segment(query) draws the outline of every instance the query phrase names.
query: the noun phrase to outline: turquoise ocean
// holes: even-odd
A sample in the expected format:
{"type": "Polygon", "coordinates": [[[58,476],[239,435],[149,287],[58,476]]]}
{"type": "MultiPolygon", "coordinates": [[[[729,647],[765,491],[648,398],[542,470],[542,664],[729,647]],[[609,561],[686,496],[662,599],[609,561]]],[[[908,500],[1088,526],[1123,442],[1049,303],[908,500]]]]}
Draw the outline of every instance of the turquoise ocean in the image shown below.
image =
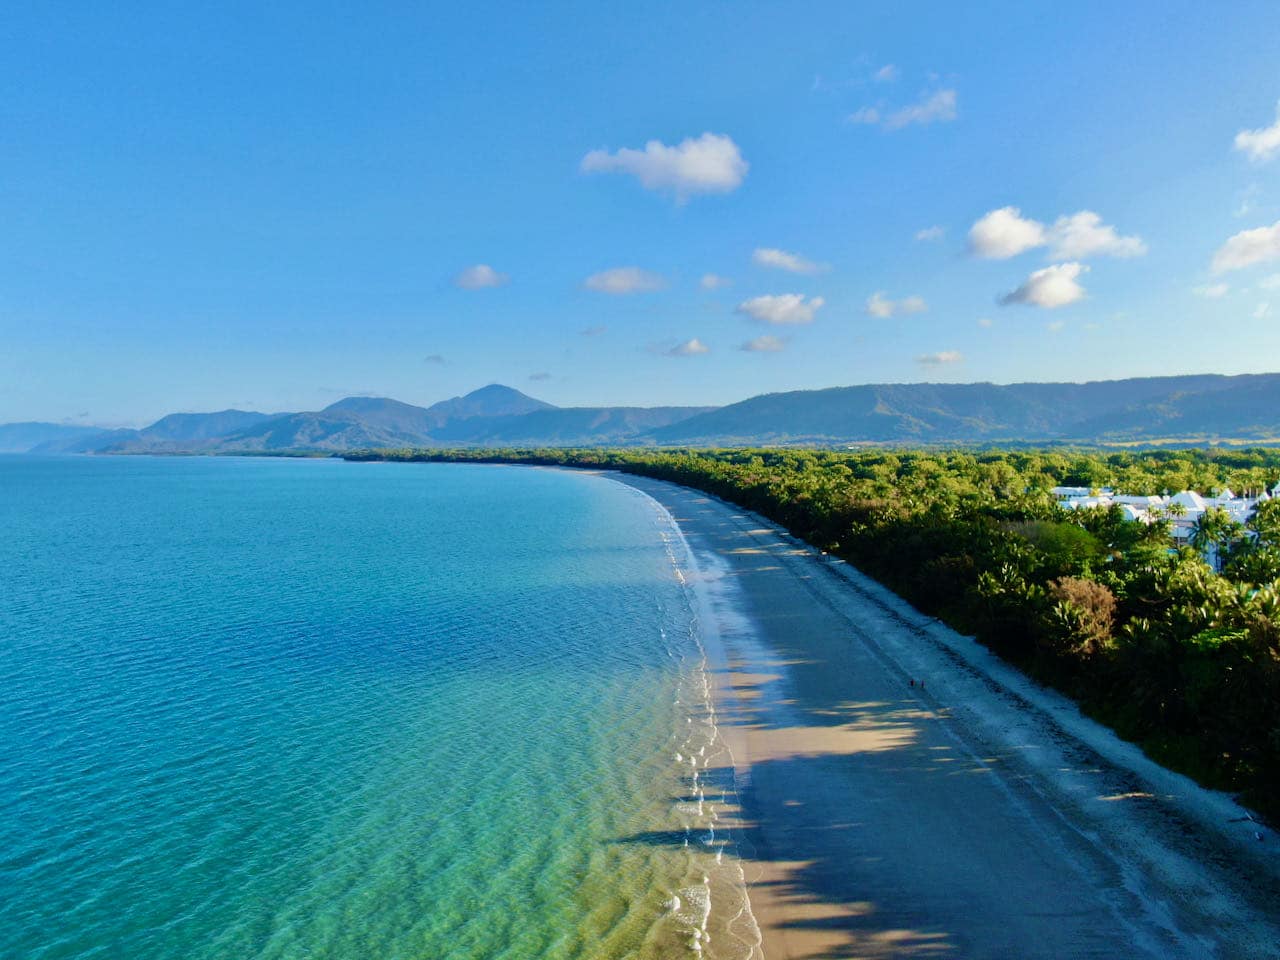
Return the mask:
{"type": "Polygon", "coordinates": [[[715,640],[681,535],[663,509],[642,493],[600,475],[505,467],[222,458],[0,458],[0,958],[159,960],[213,958],[495,958],[754,957],[758,940],[723,811],[733,782],[709,696],[709,645],[715,640]]]}

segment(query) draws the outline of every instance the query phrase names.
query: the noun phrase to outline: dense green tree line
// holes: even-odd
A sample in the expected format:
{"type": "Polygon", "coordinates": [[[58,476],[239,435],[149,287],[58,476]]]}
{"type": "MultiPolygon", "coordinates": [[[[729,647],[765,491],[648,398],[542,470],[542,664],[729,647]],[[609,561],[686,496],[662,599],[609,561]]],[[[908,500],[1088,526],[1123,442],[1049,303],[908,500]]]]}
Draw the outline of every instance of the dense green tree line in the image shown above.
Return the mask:
{"type": "Polygon", "coordinates": [[[1280,500],[1263,504],[1246,529],[1211,510],[1196,526],[1195,547],[1217,546],[1223,570],[1216,573],[1193,547],[1173,548],[1167,519],[1148,525],[1125,520],[1118,508],[1071,512],[1061,508],[1049,491],[1054,485],[1111,486],[1125,493],[1260,491],[1280,480],[1280,450],[1168,451],[1107,453],[1014,451],[960,452],[768,450],[543,450],[379,450],[350,455],[351,459],[499,462],[617,469],[700,489],[765,515],[816,546],[843,557],[916,605],[978,639],[1035,677],[1075,697],[1083,708],[1166,763],[1214,786],[1241,791],[1248,803],[1275,817],[1280,811],[1280,500]]]}

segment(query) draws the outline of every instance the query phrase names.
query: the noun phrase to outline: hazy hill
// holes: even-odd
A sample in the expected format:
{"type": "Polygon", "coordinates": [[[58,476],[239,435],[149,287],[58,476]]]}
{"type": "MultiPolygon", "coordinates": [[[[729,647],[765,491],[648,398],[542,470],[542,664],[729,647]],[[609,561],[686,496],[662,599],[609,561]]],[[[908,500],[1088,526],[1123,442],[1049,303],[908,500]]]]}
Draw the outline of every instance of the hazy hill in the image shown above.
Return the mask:
{"type": "Polygon", "coordinates": [[[236,452],[290,451],[337,451],[370,446],[401,446],[422,444],[424,434],[404,431],[370,422],[355,414],[326,410],[321,412],[288,414],[257,424],[252,427],[209,442],[197,448],[197,452],[231,453],[236,452]]]}
{"type": "Polygon", "coordinates": [[[1280,374],[1227,377],[1215,375],[1132,379],[1083,383],[1011,384],[884,384],[760,395],[650,432],[648,437],[659,444],[717,444],[797,442],[943,442],[1087,440],[1217,436],[1266,438],[1280,436],[1280,374]]]}
{"type": "Polygon", "coordinates": [[[1122,411],[1080,423],[1077,428],[1082,435],[1113,439],[1216,436],[1265,439],[1280,438],[1280,388],[1274,375],[1221,378],[1230,385],[1225,388],[1199,391],[1175,390],[1154,400],[1127,405],[1122,411]]]}
{"type": "Polygon", "coordinates": [[[268,420],[278,415],[229,409],[212,413],[175,413],[167,416],[140,431],[140,436],[173,441],[198,441],[222,436],[235,431],[245,429],[256,423],[268,420]]]}
{"type": "MultiPolygon", "coordinates": [[[[282,415],[227,434],[201,446],[205,452],[252,452],[272,450],[310,450],[337,451],[363,447],[435,445],[442,442],[437,434],[451,430],[453,436],[466,435],[467,429],[458,425],[478,420],[514,419],[528,412],[556,410],[552,406],[509,387],[492,385],[424,408],[388,398],[368,397],[347,397],[320,411],[282,415]]],[[[466,439],[455,439],[450,442],[467,443],[466,439]]]]}
{"type": "Polygon", "coordinates": [[[130,441],[137,436],[138,431],[130,428],[119,428],[110,430],[101,430],[80,438],[55,440],[44,443],[29,452],[40,454],[78,454],[104,452],[130,441]]]}
{"type": "Polygon", "coordinates": [[[624,444],[635,441],[644,432],[711,408],[557,408],[504,387],[505,395],[486,387],[487,395],[472,403],[472,395],[424,408],[378,398],[348,398],[317,413],[290,414],[221,438],[206,448],[211,452],[278,450],[341,450],[379,446],[624,444]],[[496,415],[473,413],[485,409],[526,409],[530,412],[496,415]]]}
{"type": "Polygon", "coordinates": [[[105,431],[99,427],[89,427],[39,422],[20,422],[0,425],[0,453],[27,453],[47,445],[51,447],[74,444],[87,438],[102,435],[105,431]]]}
{"type": "Polygon", "coordinates": [[[256,422],[244,428],[229,431],[197,447],[207,452],[286,450],[346,450],[359,447],[436,445],[441,442],[468,443],[471,430],[464,425],[479,420],[490,422],[513,420],[526,413],[556,410],[553,406],[505,386],[490,385],[426,408],[383,397],[347,397],[317,412],[286,414],[256,422]]]}
{"type": "Polygon", "coordinates": [[[141,430],[118,433],[109,441],[95,447],[95,452],[165,452],[197,449],[206,443],[272,418],[276,415],[230,409],[211,413],[177,413],[168,415],[141,430]]]}
{"type": "Polygon", "coordinates": [[[567,446],[633,443],[648,431],[675,423],[715,408],[700,407],[612,408],[602,407],[546,408],[518,416],[492,417],[475,417],[452,422],[432,433],[438,443],[498,446],[524,445],[531,446],[567,446]]]}

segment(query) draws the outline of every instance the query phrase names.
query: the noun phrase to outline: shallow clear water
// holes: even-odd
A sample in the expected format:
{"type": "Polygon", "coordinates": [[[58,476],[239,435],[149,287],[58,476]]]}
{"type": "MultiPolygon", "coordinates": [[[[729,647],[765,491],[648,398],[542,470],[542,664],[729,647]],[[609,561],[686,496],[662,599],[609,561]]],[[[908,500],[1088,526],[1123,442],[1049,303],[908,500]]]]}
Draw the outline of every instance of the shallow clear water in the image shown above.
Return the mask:
{"type": "Polygon", "coordinates": [[[5,457],[0,470],[0,956],[32,958],[421,958],[745,956],[754,935],[739,879],[717,855],[715,790],[728,782],[710,708],[697,598],[683,580],[684,548],[667,514],[636,490],[593,475],[513,468],[269,460],[5,457]]]}

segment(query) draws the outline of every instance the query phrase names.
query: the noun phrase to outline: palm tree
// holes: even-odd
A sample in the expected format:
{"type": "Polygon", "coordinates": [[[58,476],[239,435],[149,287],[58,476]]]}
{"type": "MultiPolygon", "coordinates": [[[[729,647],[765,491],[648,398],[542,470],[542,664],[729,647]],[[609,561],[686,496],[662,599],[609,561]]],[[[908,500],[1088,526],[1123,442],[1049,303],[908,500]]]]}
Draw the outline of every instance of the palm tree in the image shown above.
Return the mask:
{"type": "Polygon", "coordinates": [[[1196,520],[1190,541],[1192,547],[1202,554],[1215,569],[1219,569],[1221,565],[1220,559],[1240,537],[1242,532],[1241,526],[1221,507],[1210,507],[1196,520]]]}

